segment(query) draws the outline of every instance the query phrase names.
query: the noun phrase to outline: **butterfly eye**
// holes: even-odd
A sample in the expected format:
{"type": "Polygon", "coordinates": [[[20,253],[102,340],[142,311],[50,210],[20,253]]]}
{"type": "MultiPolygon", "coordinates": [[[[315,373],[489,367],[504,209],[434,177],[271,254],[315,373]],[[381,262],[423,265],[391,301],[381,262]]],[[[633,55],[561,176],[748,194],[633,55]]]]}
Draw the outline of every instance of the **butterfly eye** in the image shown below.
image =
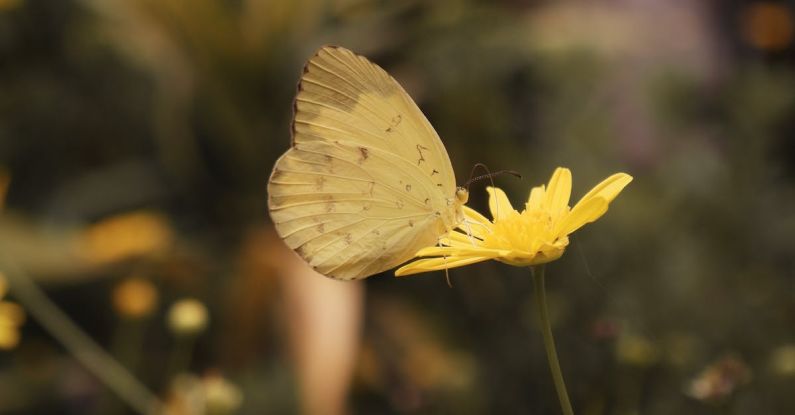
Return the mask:
{"type": "Polygon", "coordinates": [[[465,204],[468,200],[468,190],[463,187],[458,187],[456,191],[456,198],[461,204],[465,204]]]}

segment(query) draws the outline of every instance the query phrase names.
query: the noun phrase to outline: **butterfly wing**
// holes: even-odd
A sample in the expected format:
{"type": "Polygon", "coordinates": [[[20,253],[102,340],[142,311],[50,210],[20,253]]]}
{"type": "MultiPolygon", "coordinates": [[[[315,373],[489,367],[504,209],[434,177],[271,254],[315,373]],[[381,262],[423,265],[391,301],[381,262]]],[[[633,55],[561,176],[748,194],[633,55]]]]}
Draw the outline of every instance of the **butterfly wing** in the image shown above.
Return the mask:
{"type": "Polygon", "coordinates": [[[455,179],[448,155],[440,139],[423,114],[401,86],[380,67],[344,48],[324,47],[306,64],[295,103],[292,147],[277,161],[268,184],[270,214],[280,236],[318,271],[328,276],[341,279],[358,279],[389,269],[411,258],[420,248],[434,244],[439,236],[452,226],[455,179]]]}

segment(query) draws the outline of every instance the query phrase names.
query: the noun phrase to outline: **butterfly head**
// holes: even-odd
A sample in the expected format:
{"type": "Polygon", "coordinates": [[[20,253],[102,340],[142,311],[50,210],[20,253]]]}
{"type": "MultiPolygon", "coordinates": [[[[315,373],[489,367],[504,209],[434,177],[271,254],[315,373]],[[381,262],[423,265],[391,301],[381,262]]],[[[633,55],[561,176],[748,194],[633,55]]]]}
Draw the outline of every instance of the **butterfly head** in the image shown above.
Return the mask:
{"type": "Polygon", "coordinates": [[[463,187],[457,187],[455,195],[457,202],[462,205],[467,203],[468,199],[469,193],[467,189],[463,187]]]}

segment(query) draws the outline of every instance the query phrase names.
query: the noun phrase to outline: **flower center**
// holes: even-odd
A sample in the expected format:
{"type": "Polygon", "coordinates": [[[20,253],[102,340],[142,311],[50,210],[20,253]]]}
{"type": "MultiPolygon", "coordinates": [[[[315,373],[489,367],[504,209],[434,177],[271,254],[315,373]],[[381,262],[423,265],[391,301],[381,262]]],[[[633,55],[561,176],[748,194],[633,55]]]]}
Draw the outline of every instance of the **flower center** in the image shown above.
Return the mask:
{"type": "Polygon", "coordinates": [[[521,213],[514,211],[507,216],[495,221],[492,228],[493,232],[487,235],[483,244],[492,248],[525,252],[530,255],[535,254],[544,243],[553,244],[556,238],[552,233],[553,229],[553,221],[549,212],[539,209],[526,210],[521,213]]]}

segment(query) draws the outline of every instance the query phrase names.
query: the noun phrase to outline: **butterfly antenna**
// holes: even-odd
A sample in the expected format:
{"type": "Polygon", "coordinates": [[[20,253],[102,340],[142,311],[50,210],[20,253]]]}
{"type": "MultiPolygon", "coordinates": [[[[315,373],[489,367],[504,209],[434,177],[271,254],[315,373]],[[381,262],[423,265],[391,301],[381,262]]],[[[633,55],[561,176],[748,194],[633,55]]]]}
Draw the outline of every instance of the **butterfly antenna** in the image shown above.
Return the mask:
{"type": "Polygon", "coordinates": [[[469,191],[469,186],[473,183],[480,180],[487,178],[490,180],[492,187],[495,187],[493,177],[503,174],[507,174],[511,175],[520,179],[522,178],[521,174],[513,170],[499,170],[492,173],[485,164],[481,163],[476,163],[473,167],[470,175],[470,179],[464,184],[469,191]],[[479,167],[486,171],[486,174],[478,176],[474,176],[475,171],[479,167]]]}
{"type": "Polygon", "coordinates": [[[505,174],[509,174],[520,179],[522,178],[521,174],[515,171],[511,170],[500,170],[495,172],[491,172],[485,164],[481,163],[476,163],[471,171],[470,178],[465,184],[467,191],[469,191],[469,187],[473,182],[481,180],[487,178],[490,180],[492,187],[496,187],[493,180],[493,177],[498,175],[505,174]],[[473,177],[475,172],[478,167],[483,168],[486,172],[486,174],[475,177],[473,177]]]}

